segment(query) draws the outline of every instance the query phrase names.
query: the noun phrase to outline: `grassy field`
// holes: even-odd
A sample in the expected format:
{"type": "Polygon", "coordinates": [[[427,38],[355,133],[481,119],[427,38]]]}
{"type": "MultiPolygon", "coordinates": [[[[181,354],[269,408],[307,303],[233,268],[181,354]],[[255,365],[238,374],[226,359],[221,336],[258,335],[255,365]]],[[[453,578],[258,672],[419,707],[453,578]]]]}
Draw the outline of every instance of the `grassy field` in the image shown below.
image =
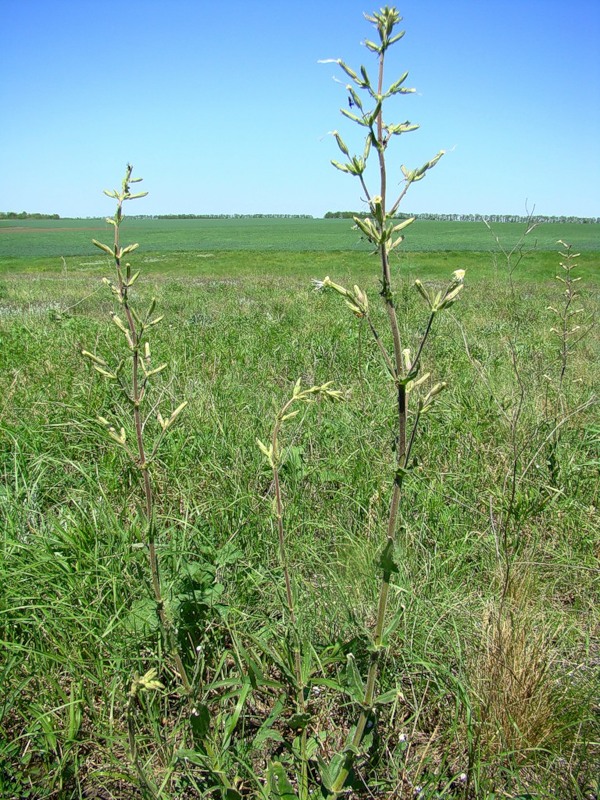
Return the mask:
{"type": "MultiPolygon", "coordinates": [[[[106,237],[101,223],[58,221],[23,225],[23,234],[0,227],[0,797],[7,798],[127,798],[264,797],[265,764],[273,757],[290,766],[298,740],[286,678],[289,637],[273,513],[273,482],[255,439],[268,440],[274,417],[300,377],[306,386],[331,381],[347,395],[341,404],[314,403],[286,425],[282,471],[286,533],[297,593],[297,632],[313,660],[307,664],[311,739],[325,759],[341,747],[355,719],[355,707],[335,686],[348,687],[347,654],[352,652],[362,675],[370,660],[364,628],[373,620],[379,562],[393,473],[392,393],[376,346],[365,328],[335,297],[311,291],[311,277],[359,283],[368,292],[377,326],[378,268],[346,221],[270,221],[266,245],[263,221],[127,222],[126,237],[143,243],[131,262],[143,272],[135,288],[136,302],[156,297],[164,321],[153,330],[153,357],[170,365],[158,378],[153,402],[172,409],[184,398],[190,403],[164,443],[154,471],[158,546],[167,596],[205,720],[202,736],[191,722],[162,643],[151,598],[137,474],[95,421],[98,415],[122,419],[131,412],[81,355],[82,348],[107,357],[120,348],[119,332],[110,322],[111,294],[100,281],[111,265],[88,241],[106,237]],[[133,676],[155,667],[164,688],[127,700],[133,676]],[[145,788],[130,751],[133,726],[138,762],[155,789],[145,788]]],[[[427,316],[413,278],[439,286],[455,268],[468,268],[462,299],[436,325],[423,367],[450,385],[424,420],[404,498],[391,605],[397,627],[387,647],[380,690],[393,692],[354,774],[354,798],[464,798],[473,798],[596,799],[600,789],[600,594],[598,365],[600,338],[593,323],[599,309],[597,226],[543,227],[536,233],[538,249],[526,254],[512,275],[487,232],[466,223],[421,223],[393,266],[404,345],[414,347],[427,316]],[[567,237],[581,251],[581,341],[573,342],[562,386],[555,308],[562,304],[555,240],[567,237]]],[[[513,244],[522,230],[505,228],[501,237],[513,244]]]]}
{"type": "MultiPolygon", "coordinates": [[[[366,247],[348,220],[300,219],[223,219],[201,220],[133,220],[126,222],[127,235],[134,241],[139,241],[143,252],[195,251],[200,252],[232,251],[323,252],[339,251],[362,252],[366,247]]],[[[64,220],[0,220],[0,257],[57,257],[89,254],[89,238],[101,238],[111,233],[104,219],[64,220]]],[[[488,252],[494,248],[493,239],[483,223],[417,221],[410,227],[404,249],[408,251],[477,251],[488,252]]],[[[557,239],[577,243],[578,251],[600,251],[600,225],[546,224],[538,227],[530,238],[540,251],[555,251],[557,239]]],[[[524,226],[516,223],[507,223],[494,226],[501,240],[510,247],[521,235],[524,226]]]]}

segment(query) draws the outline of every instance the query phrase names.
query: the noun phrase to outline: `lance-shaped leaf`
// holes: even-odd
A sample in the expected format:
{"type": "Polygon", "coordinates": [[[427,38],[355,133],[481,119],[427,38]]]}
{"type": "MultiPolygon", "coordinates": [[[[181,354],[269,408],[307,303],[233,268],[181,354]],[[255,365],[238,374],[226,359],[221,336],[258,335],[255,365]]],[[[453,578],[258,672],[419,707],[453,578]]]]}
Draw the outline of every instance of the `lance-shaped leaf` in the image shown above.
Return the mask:
{"type": "Polygon", "coordinates": [[[347,762],[348,755],[345,753],[337,753],[332,758],[328,765],[321,756],[317,753],[317,759],[319,767],[319,772],[322,784],[325,790],[331,794],[335,782],[347,762]]]}
{"type": "Polygon", "coordinates": [[[388,580],[393,573],[399,572],[399,568],[396,563],[394,557],[394,542],[392,538],[388,538],[385,546],[379,561],[379,565],[383,572],[385,578],[388,580]]]}
{"type": "Polygon", "coordinates": [[[267,782],[269,789],[269,797],[275,800],[297,800],[297,795],[293,787],[288,778],[282,763],[277,761],[270,763],[267,769],[267,782]]]}
{"type": "Polygon", "coordinates": [[[398,689],[393,689],[379,695],[375,698],[373,705],[376,707],[380,707],[387,704],[390,704],[403,697],[402,693],[398,689]]]}
{"type": "Polygon", "coordinates": [[[346,675],[346,685],[349,696],[357,703],[362,705],[365,693],[364,684],[361,676],[358,670],[353,653],[349,653],[347,656],[346,675]]]}

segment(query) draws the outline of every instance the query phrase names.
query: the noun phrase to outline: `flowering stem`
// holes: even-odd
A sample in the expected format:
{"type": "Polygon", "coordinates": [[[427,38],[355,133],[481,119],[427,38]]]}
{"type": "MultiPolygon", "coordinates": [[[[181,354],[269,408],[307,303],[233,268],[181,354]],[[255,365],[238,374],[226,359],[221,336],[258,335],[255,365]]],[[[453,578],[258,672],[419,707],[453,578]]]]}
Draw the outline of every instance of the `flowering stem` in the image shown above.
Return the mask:
{"type": "Polygon", "coordinates": [[[178,647],[175,632],[165,609],[155,538],[154,505],[152,486],[144,439],[141,405],[145,391],[145,383],[140,386],[140,334],[128,296],[129,281],[131,277],[129,264],[125,265],[126,273],[124,277],[121,257],[120,236],[120,228],[123,217],[123,201],[129,198],[129,189],[132,167],[128,165],[123,184],[123,192],[118,196],[116,213],[114,219],[114,258],[118,282],[117,286],[120,300],[126,318],[130,345],[132,352],[131,394],[129,398],[133,406],[133,415],[137,447],[136,465],[141,474],[145,504],[145,512],[147,532],[148,555],[152,588],[158,615],[168,649],[175,663],[175,667],[186,694],[191,695],[192,689],[178,647]]]}

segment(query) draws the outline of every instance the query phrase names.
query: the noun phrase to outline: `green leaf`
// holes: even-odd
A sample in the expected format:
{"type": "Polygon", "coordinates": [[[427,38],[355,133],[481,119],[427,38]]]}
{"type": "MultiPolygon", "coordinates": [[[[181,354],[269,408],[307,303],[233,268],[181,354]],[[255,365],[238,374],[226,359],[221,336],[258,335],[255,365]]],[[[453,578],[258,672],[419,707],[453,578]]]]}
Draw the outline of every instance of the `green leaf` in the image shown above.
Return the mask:
{"type": "Polygon", "coordinates": [[[337,753],[332,758],[328,765],[321,756],[317,754],[317,758],[321,780],[324,788],[328,793],[331,793],[333,785],[346,761],[346,755],[343,753],[337,753]]]}
{"type": "Polygon", "coordinates": [[[181,760],[188,761],[197,766],[206,767],[207,761],[206,755],[190,749],[180,749],[175,752],[175,757],[181,760]]]}
{"type": "Polygon", "coordinates": [[[267,718],[262,724],[253,740],[253,747],[258,748],[268,739],[279,741],[283,741],[283,737],[278,731],[272,730],[272,726],[279,717],[285,708],[285,702],[286,698],[283,694],[276,701],[271,712],[267,718]]]}
{"type": "Polygon", "coordinates": [[[199,703],[195,706],[190,715],[189,720],[194,742],[197,747],[200,744],[210,729],[210,715],[208,707],[204,704],[199,703]]]}
{"type": "Polygon", "coordinates": [[[388,638],[395,632],[404,616],[405,612],[405,607],[403,604],[395,613],[392,617],[388,624],[385,628],[383,634],[383,641],[387,642],[388,638]]]}
{"type": "Polygon", "coordinates": [[[301,645],[302,652],[301,673],[301,678],[304,685],[306,685],[309,681],[313,671],[312,666],[313,652],[310,641],[303,639],[301,645]]]}
{"type": "Polygon", "coordinates": [[[382,694],[375,698],[374,703],[375,706],[379,706],[389,704],[397,700],[399,693],[395,688],[394,690],[390,690],[382,694]]]}
{"type": "Polygon", "coordinates": [[[394,539],[388,538],[387,542],[380,558],[379,565],[388,580],[391,574],[399,572],[399,569],[394,559],[394,539]]]}
{"type": "Polygon", "coordinates": [[[297,796],[289,780],[281,762],[271,762],[268,767],[267,772],[267,779],[270,795],[275,800],[297,800],[297,796]]]}
{"type": "Polygon", "coordinates": [[[248,695],[251,690],[251,683],[249,679],[247,679],[242,686],[239,695],[234,711],[226,720],[223,741],[223,749],[228,748],[233,734],[241,715],[248,695]]]}
{"type": "Polygon", "coordinates": [[[147,636],[159,629],[159,623],[156,602],[149,598],[142,598],[134,601],[127,616],[124,621],[124,626],[127,632],[136,636],[147,636]]]}
{"type": "Polygon", "coordinates": [[[356,702],[362,704],[364,700],[364,696],[365,692],[362,678],[357,668],[355,659],[353,654],[349,653],[347,656],[346,677],[346,683],[351,698],[356,702]]]}
{"type": "Polygon", "coordinates": [[[289,718],[288,723],[289,727],[293,730],[304,730],[309,724],[313,716],[309,713],[305,712],[303,713],[297,713],[293,715],[289,718]]]}
{"type": "Polygon", "coordinates": [[[319,677],[311,681],[310,685],[314,687],[320,687],[324,686],[335,690],[335,691],[344,693],[346,690],[339,682],[332,679],[319,677]]]}

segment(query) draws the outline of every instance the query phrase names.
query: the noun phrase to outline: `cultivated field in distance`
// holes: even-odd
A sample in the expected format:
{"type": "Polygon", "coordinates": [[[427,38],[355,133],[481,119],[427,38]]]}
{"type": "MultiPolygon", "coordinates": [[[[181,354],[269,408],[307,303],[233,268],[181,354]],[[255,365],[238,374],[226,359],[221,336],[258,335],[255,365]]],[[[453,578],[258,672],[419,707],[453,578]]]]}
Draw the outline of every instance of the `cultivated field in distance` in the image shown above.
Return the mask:
{"type": "MultiPolygon", "coordinates": [[[[365,244],[349,219],[264,219],[241,218],[237,219],[127,219],[125,229],[128,237],[140,243],[140,249],[145,252],[248,250],[297,252],[302,251],[365,251],[365,244]]],[[[15,220],[0,220],[0,257],[65,256],[90,254],[90,240],[108,232],[108,226],[103,219],[15,220]]],[[[411,227],[402,249],[409,252],[444,251],[491,251],[495,243],[482,222],[454,222],[417,220],[411,227]]],[[[539,250],[555,250],[558,239],[576,242],[578,251],[600,251],[600,224],[548,223],[539,226],[531,238],[539,250]]],[[[510,247],[523,232],[524,226],[518,223],[501,223],[493,226],[501,241],[510,247]]]]}

